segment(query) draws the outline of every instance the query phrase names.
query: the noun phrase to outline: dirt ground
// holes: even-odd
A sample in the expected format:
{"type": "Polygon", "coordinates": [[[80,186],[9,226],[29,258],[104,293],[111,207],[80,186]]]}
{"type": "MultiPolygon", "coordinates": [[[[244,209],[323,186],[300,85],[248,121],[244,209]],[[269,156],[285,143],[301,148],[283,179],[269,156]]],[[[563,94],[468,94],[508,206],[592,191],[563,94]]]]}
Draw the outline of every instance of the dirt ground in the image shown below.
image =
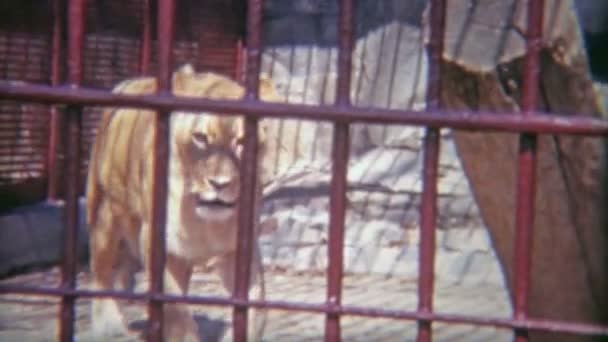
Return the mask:
{"type": "MultiPolygon", "coordinates": [[[[58,299],[50,297],[3,294],[0,298],[0,341],[57,341],[57,321],[58,299]]],[[[417,286],[415,280],[392,277],[351,275],[344,278],[343,303],[367,307],[414,310],[417,302],[417,286]]],[[[435,292],[435,309],[440,312],[480,315],[486,317],[504,317],[510,314],[510,309],[503,298],[499,298],[501,292],[492,285],[465,286],[456,284],[447,285],[437,284],[435,292]]],[[[326,279],[323,274],[302,273],[298,274],[275,270],[266,271],[268,299],[319,303],[324,300],[326,279]]],[[[320,314],[300,313],[270,310],[264,339],[268,341],[323,341],[324,316],[320,314]]],[[[414,341],[416,336],[416,322],[355,317],[344,317],[342,321],[343,341],[414,341]]],[[[511,341],[511,331],[480,327],[434,323],[434,341],[511,341]]],[[[231,340],[231,311],[227,308],[193,306],[196,319],[205,335],[205,341],[231,340]]],[[[47,271],[42,271],[6,279],[1,282],[34,286],[56,286],[59,282],[59,271],[55,268],[47,271]]],[[[134,332],[133,336],[126,336],[118,341],[135,341],[142,340],[139,333],[145,324],[146,315],[144,303],[123,303],[130,327],[134,332]]],[[[216,275],[197,272],[192,281],[192,293],[226,295],[216,275]]],[[[77,300],[76,341],[91,341],[89,308],[90,299],[77,300]]],[[[88,273],[80,272],[77,286],[87,289],[89,282],[88,273]]],[[[147,285],[140,272],[136,291],[144,289],[147,285]]]]}

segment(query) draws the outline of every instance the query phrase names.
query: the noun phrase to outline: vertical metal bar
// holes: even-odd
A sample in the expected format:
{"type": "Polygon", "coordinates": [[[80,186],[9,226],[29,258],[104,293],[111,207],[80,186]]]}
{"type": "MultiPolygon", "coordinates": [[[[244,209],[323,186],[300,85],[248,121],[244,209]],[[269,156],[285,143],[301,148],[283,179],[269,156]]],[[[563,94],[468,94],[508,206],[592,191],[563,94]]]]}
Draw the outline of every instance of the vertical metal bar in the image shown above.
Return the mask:
{"type": "MultiPolygon", "coordinates": [[[[422,173],[423,183],[421,209],[421,237],[419,249],[419,257],[420,261],[418,289],[418,313],[429,314],[433,311],[435,241],[435,235],[437,215],[437,183],[440,143],[440,130],[436,128],[427,128],[425,132],[423,154],[423,169],[422,173]]],[[[428,82],[426,101],[426,107],[428,111],[434,111],[440,109],[441,83],[441,60],[443,52],[443,37],[445,29],[445,0],[433,0],[430,4],[430,40],[426,47],[429,61],[428,82]]],[[[424,342],[432,340],[432,322],[428,320],[419,320],[417,341],[424,342]]]]}
{"type": "Polygon", "coordinates": [[[354,22],[355,8],[353,0],[340,0],[338,31],[339,33],[338,70],[336,96],[336,103],[340,106],[351,106],[350,95],[352,60],[352,54],[354,42],[354,22]]]}
{"type": "MultiPolygon", "coordinates": [[[[68,182],[66,182],[65,223],[66,229],[62,248],[63,252],[62,274],[61,285],[63,289],[74,289],[76,285],[76,277],[78,252],[77,248],[78,236],[79,211],[78,202],[81,175],[80,171],[81,123],[82,106],[69,106],[66,111],[67,129],[67,176],[68,182]]],[[[68,18],[69,22],[68,61],[68,79],[71,87],[76,88],[80,86],[83,78],[83,51],[85,27],[86,0],[70,0],[68,18]]],[[[64,295],[61,299],[59,341],[73,341],[74,329],[74,312],[75,296],[64,295]]]]}
{"type": "MultiPolygon", "coordinates": [[[[150,243],[151,247],[149,268],[150,280],[149,294],[152,296],[163,292],[163,277],[166,255],[165,245],[166,205],[168,190],[168,176],[170,112],[156,112],[156,118],[154,143],[156,152],[154,156],[154,183],[152,209],[152,215],[150,243]]],[[[158,0],[158,15],[157,19],[159,52],[158,59],[159,64],[158,73],[158,93],[168,95],[171,91],[172,57],[174,32],[175,0],[158,0]]],[[[148,304],[149,325],[148,330],[148,342],[161,342],[163,338],[163,302],[152,298],[148,304]]]]}
{"type": "Polygon", "coordinates": [[[143,21],[142,34],[142,41],[140,57],[140,69],[139,71],[141,75],[149,75],[150,69],[151,51],[152,39],[151,16],[152,16],[150,4],[150,0],[143,0],[142,9],[142,17],[143,21]]]}
{"type": "MultiPolygon", "coordinates": [[[[330,226],[328,248],[329,262],[327,274],[328,281],[326,302],[329,307],[339,308],[341,304],[342,292],[344,231],[346,200],[347,182],[347,169],[350,139],[349,138],[349,125],[342,123],[336,123],[334,126],[333,138],[332,161],[332,173],[330,203],[330,226]]],[[[325,341],[341,341],[341,335],[340,318],[339,314],[329,313],[326,315],[325,328],[325,341]]]]}
{"type": "MultiPolygon", "coordinates": [[[[253,251],[254,235],[254,225],[258,223],[254,206],[256,195],[256,183],[258,143],[258,119],[252,118],[245,118],[245,138],[241,168],[241,184],[239,204],[237,252],[235,270],[235,286],[233,295],[234,299],[244,301],[248,300],[248,293],[251,271],[251,260],[253,251]]],[[[249,0],[247,8],[247,68],[245,72],[246,98],[253,101],[259,100],[259,78],[262,48],[262,22],[263,0],[249,0]]],[[[247,325],[248,306],[235,306],[233,312],[233,339],[238,342],[247,340],[247,325]]]]}
{"type": "Polygon", "coordinates": [[[243,82],[244,80],[244,69],[245,71],[244,64],[245,66],[243,55],[244,57],[244,52],[245,50],[243,44],[242,39],[239,38],[237,41],[236,46],[235,67],[235,71],[234,75],[235,79],[239,82],[243,82]]]}
{"type": "MultiPolygon", "coordinates": [[[[519,147],[517,193],[517,207],[514,261],[515,265],[514,282],[514,307],[513,318],[520,320],[526,320],[528,313],[528,296],[530,285],[530,278],[535,196],[536,178],[536,150],[537,138],[535,134],[524,133],[520,135],[519,147]]],[[[539,54],[542,42],[543,12],[544,5],[543,0],[529,0],[527,12],[526,53],[523,75],[522,116],[533,115],[529,113],[538,107],[538,86],[540,69],[539,60],[539,54]]],[[[528,341],[528,331],[523,329],[515,329],[515,341],[520,342],[528,341]]]]}
{"type": "MultiPolygon", "coordinates": [[[[59,189],[59,168],[58,158],[60,138],[61,116],[57,106],[53,105],[50,109],[50,117],[49,138],[47,154],[47,168],[48,176],[47,199],[53,201],[58,199],[59,189]]],[[[52,86],[59,86],[61,82],[61,71],[63,58],[62,53],[63,19],[63,0],[54,0],[52,4],[53,17],[52,40],[51,78],[50,82],[52,86]]]]}
{"type": "Polygon", "coordinates": [[[258,99],[259,79],[260,67],[261,63],[262,45],[262,17],[264,0],[249,0],[247,8],[247,36],[246,45],[247,59],[246,57],[247,68],[245,74],[245,83],[247,91],[247,99],[258,99]]]}
{"type": "MultiPolygon", "coordinates": [[[[345,123],[336,123],[334,127],[332,153],[332,175],[330,191],[330,223],[329,227],[327,285],[326,303],[329,308],[340,308],[342,296],[344,231],[346,204],[347,178],[347,170],[350,140],[349,135],[349,125],[345,123]]],[[[339,12],[338,70],[336,96],[336,105],[346,107],[351,105],[350,93],[351,87],[352,54],[354,42],[354,22],[355,8],[353,0],[341,0],[339,4],[339,12]]],[[[326,316],[325,327],[325,341],[341,341],[340,315],[328,312],[326,316]]]]}

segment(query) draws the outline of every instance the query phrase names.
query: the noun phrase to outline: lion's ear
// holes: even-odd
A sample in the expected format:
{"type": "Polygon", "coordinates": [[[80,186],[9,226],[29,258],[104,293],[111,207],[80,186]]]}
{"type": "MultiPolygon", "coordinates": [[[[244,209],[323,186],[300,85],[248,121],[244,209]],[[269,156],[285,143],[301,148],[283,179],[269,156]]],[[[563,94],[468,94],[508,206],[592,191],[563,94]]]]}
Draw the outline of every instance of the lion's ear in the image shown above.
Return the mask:
{"type": "Polygon", "coordinates": [[[271,77],[267,73],[263,72],[260,74],[259,85],[260,98],[265,101],[274,102],[281,102],[281,98],[278,93],[271,77]]]}
{"type": "Polygon", "coordinates": [[[172,82],[174,92],[178,92],[187,89],[188,82],[192,77],[195,73],[193,66],[189,63],[186,63],[174,72],[172,82]]]}
{"type": "MultiPolygon", "coordinates": [[[[236,136],[236,140],[240,141],[244,141],[245,135],[245,119],[246,118],[242,117],[235,121],[235,126],[233,126],[234,132],[236,136]]],[[[266,120],[261,120],[258,124],[258,141],[261,145],[265,145],[267,140],[268,132],[268,124],[266,120]]]]}
{"type": "Polygon", "coordinates": [[[191,75],[195,73],[193,66],[189,63],[187,63],[183,65],[177,70],[178,73],[186,75],[191,75]]]}

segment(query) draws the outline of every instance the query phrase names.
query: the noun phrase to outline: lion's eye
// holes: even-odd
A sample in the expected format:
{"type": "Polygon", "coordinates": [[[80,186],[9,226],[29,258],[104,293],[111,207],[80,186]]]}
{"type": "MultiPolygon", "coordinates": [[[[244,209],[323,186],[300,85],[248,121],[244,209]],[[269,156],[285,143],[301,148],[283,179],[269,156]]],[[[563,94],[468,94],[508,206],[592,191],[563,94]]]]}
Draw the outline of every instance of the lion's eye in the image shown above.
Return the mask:
{"type": "Polygon", "coordinates": [[[199,132],[194,132],[192,135],[192,140],[195,145],[199,148],[205,148],[208,144],[208,138],[207,134],[199,132]]]}

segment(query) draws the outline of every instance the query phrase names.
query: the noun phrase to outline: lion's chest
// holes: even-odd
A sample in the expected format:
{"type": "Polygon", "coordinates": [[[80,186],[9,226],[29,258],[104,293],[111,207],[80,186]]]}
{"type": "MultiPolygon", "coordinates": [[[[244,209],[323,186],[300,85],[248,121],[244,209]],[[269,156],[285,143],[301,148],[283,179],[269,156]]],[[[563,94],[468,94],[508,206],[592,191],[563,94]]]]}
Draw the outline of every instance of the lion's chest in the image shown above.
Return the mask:
{"type": "Polygon", "coordinates": [[[204,219],[196,214],[195,206],[186,200],[182,200],[180,208],[173,208],[169,205],[167,215],[167,247],[169,252],[197,262],[203,263],[214,257],[236,250],[236,238],[237,224],[236,215],[220,220],[208,219],[204,219]]]}

